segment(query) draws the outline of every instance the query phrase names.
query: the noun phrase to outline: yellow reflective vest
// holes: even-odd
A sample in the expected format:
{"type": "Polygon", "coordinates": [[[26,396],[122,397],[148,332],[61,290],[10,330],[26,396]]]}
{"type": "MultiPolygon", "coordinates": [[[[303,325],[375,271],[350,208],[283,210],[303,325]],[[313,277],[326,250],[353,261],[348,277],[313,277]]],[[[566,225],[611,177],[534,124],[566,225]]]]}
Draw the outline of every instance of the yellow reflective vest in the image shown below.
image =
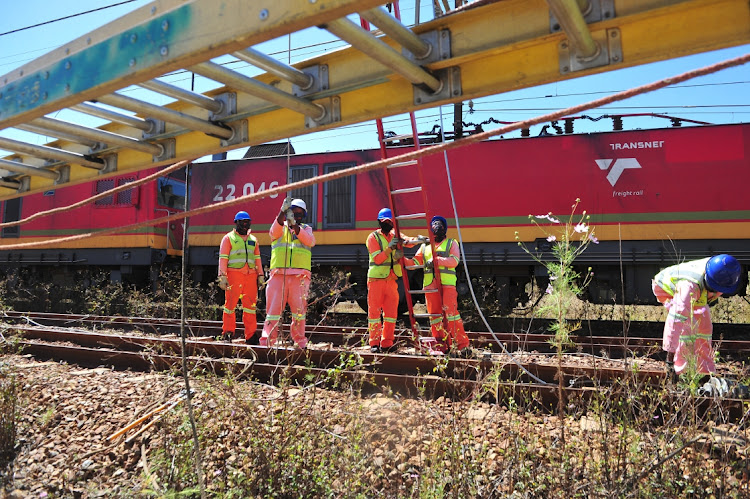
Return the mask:
{"type": "Polygon", "coordinates": [[[670,296],[674,296],[678,282],[682,280],[686,280],[695,284],[700,288],[701,294],[699,298],[693,305],[697,307],[705,306],[707,302],[707,291],[705,287],[704,280],[705,269],[709,258],[687,262],[669,267],[663,270],[656,275],[654,279],[658,286],[668,293],[670,296]]]}
{"type": "Polygon", "coordinates": [[[393,259],[392,253],[380,264],[375,263],[374,258],[375,256],[384,251],[388,244],[387,240],[382,234],[375,230],[372,234],[376,237],[379,245],[379,251],[374,252],[369,254],[369,265],[367,277],[381,279],[388,278],[392,269],[397,277],[402,277],[402,272],[401,265],[393,259]]]}
{"type": "MultiPolygon", "coordinates": [[[[271,269],[280,268],[291,268],[311,270],[311,247],[305,245],[299,240],[294,232],[286,225],[284,225],[282,236],[272,242],[271,263],[270,265],[271,269]]],[[[301,230],[303,230],[308,226],[302,223],[301,230]]]]}
{"type": "Polygon", "coordinates": [[[261,257],[255,254],[255,249],[257,245],[257,238],[251,234],[248,234],[247,242],[234,230],[227,234],[231,244],[229,255],[219,255],[220,258],[228,258],[228,268],[239,269],[243,268],[247,263],[250,268],[256,268],[256,260],[261,257]]]}
{"type": "MultiPolygon", "coordinates": [[[[440,280],[442,285],[450,285],[455,286],[457,281],[456,271],[455,268],[451,268],[439,266],[440,280]]],[[[437,246],[436,251],[438,257],[451,257],[450,250],[451,249],[453,240],[448,237],[437,246]]],[[[423,257],[425,262],[433,260],[432,255],[432,249],[430,244],[423,244],[423,257]]],[[[423,287],[426,287],[432,283],[434,279],[434,272],[431,270],[425,270],[424,275],[423,287]]]]}

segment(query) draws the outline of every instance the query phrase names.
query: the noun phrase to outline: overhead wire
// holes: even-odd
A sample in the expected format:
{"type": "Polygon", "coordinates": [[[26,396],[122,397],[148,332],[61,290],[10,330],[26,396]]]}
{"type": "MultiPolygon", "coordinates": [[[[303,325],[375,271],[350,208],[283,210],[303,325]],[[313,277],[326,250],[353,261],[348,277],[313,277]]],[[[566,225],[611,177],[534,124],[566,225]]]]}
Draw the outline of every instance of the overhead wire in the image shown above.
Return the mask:
{"type": "Polygon", "coordinates": [[[70,15],[36,24],[23,27],[1,33],[0,36],[3,36],[19,32],[30,29],[47,25],[64,20],[81,16],[87,14],[108,9],[114,7],[134,2],[138,0],[124,0],[124,1],[114,4],[109,5],[70,15]]]}

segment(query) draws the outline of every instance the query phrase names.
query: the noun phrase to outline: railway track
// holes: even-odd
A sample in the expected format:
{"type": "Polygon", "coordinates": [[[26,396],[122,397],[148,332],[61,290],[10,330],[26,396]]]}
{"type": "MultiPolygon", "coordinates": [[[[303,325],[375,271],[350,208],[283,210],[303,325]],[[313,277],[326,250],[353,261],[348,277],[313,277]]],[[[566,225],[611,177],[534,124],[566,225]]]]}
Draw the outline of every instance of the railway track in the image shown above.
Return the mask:
{"type": "MultiPolygon", "coordinates": [[[[622,335],[622,321],[591,321],[587,326],[588,330],[598,332],[571,336],[575,346],[568,350],[616,358],[632,354],[661,356],[661,335],[662,323],[650,322],[629,323],[631,331],[648,331],[646,336],[622,335]],[[658,331],[658,336],[653,335],[654,330],[658,331]]],[[[179,319],[24,312],[7,311],[3,314],[6,321],[60,327],[78,326],[93,329],[134,330],[152,334],[178,334],[181,326],[179,319]]],[[[498,341],[509,351],[529,351],[552,352],[551,340],[553,336],[546,332],[549,321],[538,321],[533,327],[521,321],[509,325],[512,332],[467,332],[474,347],[494,352],[501,351],[498,341]]],[[[350,347],[361,345],[367,333],[366,327],[322,325],[308,325],[306,329],[311,342],[328,343],[338,347],[350,347]]],[[[190,337],[218,337],[221,333],[221,321],[187,320],[186,325],[190,337]]],[[[750,353],[750,340],[722,339],[716,342],[717,350],[724,355],[744,356],[750,353]]],[[[715,324],[715,337],[732,338],[748,338],[750,331],[750,324],[715,324]]],[[[411,343],[411,331],[397,329],[397,342],[404,344],[411,343]]],[[[288,333],[288,324],[283,330],[288,333]]]]}
{"type": "MultiPolygon", "coordinates": [[[[517,341],[518,347],[512,357],[485,347],[492,341],[488,333],[469,333],[478,355],[475,359],[436,358],[417,354],[413,346],[406,345],[407,332],[400,332],[401,346],[397,354],[372,354],[362,340],[366,328],[311,327],[308,331],[310,342],[307,350],[301,351],[289,347],[269,348],[217,341],[213,338],[220,330],[220,323],[213,321],[188,321],[191,336],[185,341],[185,352],[190,369],[225,375],[250,376],[261,381],[277,382],[284,377],[304,385],[312,381],[335,386],[346,384],[364,392],[390,390],[409,396],[463,398],[480,395],[499,400],[522,397],[548,410],[556,408],[561,392],[566,401],[587,400],[604,392],[621,393],[628,391],[612,389],[623,382],[639,387],[669,383],[663,364],[647,358],[601,358],[578,352],[564,354],[562,368],[558,368],[555,357],[541,353],[541,347],[549,348],[548,335],[530,333],[519,339],[515,333],[497,333],[501,341],[517,341]],[[564,389],[560,390],[557,384],[561,376],[564,389]]],[[[15,336],[12,343],[23,352],[39,358],[61,360],[86,366],[111,366],[118,369],[181,371],[181,342],[178,332],[179,321],[128,317],[78,316],[55,314],[30,314],[6,313],[6,334],[15,336]],[[87,331],[76,328],[81,325],[94,326],[98,329],[127,329],[131,332],[87,331]]],[[[659,347],[652,338],[616,338],[591,336],[590,343],[579,348],[616,349],[651,353],[659,347]]],[[[747,400],[721,399],[719,406],[725,417],[742,418],[747,400]]],[[[730,346],[739,353],[750,351],[750,343],[737,341],[730,346]]],[[[706,411],[717,409],[716,402],[706,398],[702,403],[706,411]]]]}

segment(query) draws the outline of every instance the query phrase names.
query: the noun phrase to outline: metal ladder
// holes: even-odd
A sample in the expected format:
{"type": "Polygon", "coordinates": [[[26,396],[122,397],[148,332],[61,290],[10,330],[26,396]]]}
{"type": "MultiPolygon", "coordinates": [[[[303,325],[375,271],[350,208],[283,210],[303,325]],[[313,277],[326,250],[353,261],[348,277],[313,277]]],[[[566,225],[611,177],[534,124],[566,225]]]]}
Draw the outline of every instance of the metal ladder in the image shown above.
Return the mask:
{"type": "MultiPolygon", "coordinates": [[[[385,180],[389,202],[389,206],[392,211],[395,237],[399,237],[401,232],[399,221],[424,218],[432,250],[433,260],[436,255],[436,247],[430,224],[430,212],[427,194],[423,188],[424,180],[421,157],[420,159],[392,164],[384,168],[385,180]],[[418,174],[419,184],[415,186],[394,186],[393,169],[416,166],[418,174]],[[415,213],[400,214],[399,200],[411,194],[421,194],[423,211],[415,213]]],[[[440,317],[443,323],[443,327],[447,332],[447,317],[442,306],[442,286],[437,266],[433,265],[434,278],[437,283],[437,289],[410,289],[407,270],[424,269],[423,265],[406,266],[403,258],[399,261],[402,271],[402,281],[404,289],[413,341],[415,348],[418,353],[428,352],[434,355],[441,355],[439,351],[434,348],[436,341],[432,336],[421,336],[418,318],[426,318],[430,321],[440,317]],[[417,314],[414,310],[413,295],[425,294],[425,302],[427,293],[437,293],[440,300],[440,314],[417,314]]],[[[407,135],[386,137],[382,119],[376,119],[381,158],[385,159],[389,157],[387,143],[406,138],[412,138],[415,150],[420,150],[420,144],[414,112],[409,113],[412,133],[407,135]]],[[[400,21],[399,1],[393,3],[393,12],[395,19],[400,21]]],[[[370,30],[370,24],[363,16],[360,21],[363,29],[370,30]]],[[[399,243],[398,248],[403,250],[403,244],[399,243]]]]}

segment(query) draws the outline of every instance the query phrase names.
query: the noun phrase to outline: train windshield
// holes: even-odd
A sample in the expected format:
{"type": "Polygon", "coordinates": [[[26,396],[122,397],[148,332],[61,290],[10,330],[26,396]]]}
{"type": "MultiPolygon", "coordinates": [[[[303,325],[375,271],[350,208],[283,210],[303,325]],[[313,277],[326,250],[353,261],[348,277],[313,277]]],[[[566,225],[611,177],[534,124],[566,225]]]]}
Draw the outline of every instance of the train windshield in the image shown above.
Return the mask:
{"type": "Polygon", "coordinates": [[[157,203],[160,205],[181,210],[184,209],[185,199],[185,184],[184,180],[180,180],[170,176],[166,177],[158,178],[157,189],[157,203]]]}

